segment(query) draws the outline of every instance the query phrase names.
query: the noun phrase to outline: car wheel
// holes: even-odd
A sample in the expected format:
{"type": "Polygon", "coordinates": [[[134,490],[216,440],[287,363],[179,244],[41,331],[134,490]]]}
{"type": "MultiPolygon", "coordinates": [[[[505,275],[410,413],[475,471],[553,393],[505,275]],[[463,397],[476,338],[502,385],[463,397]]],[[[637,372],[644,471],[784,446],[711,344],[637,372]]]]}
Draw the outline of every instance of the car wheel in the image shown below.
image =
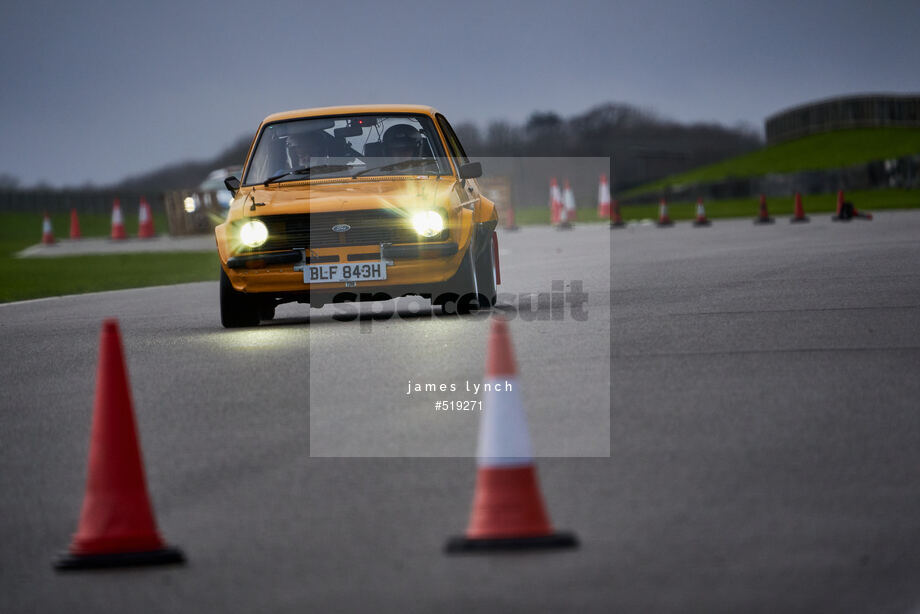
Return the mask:
{"type": "Polygon", "coordinates": [[[271,299],[267,299],[260,303],[259,310],[259,316],[261,321],[269,321],[275,318],[276,303],[271,299]]]}
{"type": "Polygon", "coordinates": [[[478,289],[478,304],[481,309],[487,309],[495,305],[497,296],[496,283],[495,268],[494,264],[495,258],[493,253],[494,243],[490,234],[488,245],[476,259],[476,277],[478,289]]]}
{"type": "Polygon", "coordinates": [[[259,306],[254,298],[234,289],[225,271],[221,267],[220,278],[220,300],[221,322],[225,328],[233,328],[255,326],[259,324],[260,319],[259,306]]]}
{"type": "Polygon", "coordinates": [[[471,246],[465,255],[457,272],[447,285],[447,290],[434,297],[431,301],[436,305],[440,305],[445,313],[463,315],[476,310],[478,306],[476,274],[471,246]]]}

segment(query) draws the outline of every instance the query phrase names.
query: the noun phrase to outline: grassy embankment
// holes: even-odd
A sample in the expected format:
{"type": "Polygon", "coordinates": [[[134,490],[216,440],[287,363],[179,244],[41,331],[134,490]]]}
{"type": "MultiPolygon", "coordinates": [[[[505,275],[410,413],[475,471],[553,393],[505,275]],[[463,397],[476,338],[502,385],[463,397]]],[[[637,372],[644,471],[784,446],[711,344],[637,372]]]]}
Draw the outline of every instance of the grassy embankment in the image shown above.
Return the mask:
{"type": "Polygon", "coordinates": [[[758,176],[773,173],[792,173],[801,171],[839,168],[889,158],[896,158],[920,153],[920,128],[870,128],[838,131],[808,136],[791,141],[765,147],[756,151],[639,186],[623,193],[622,197],[658,192],[665,187],[716,181],[724,179],[758,176]]]}
{"type": "MultiPolygon", "coordinates": [[[[1,213],[0,218],[0,302],[109,290],[217,279],[217,251],[207,252],[101,255],[45,258],[14,258],[15,253],[41,240],[42,215],[37,213],[1,213]]],[[[110,218],[106,215],[84,215],[79,220],[83,237],[107,237],[110,231],[110,218]]],[[[69,214],[52,215],[52,224],[56,238],[66,237],[69,229],[69,214]]],[[[165,215],[154,214],[154,224],[157,232],[165,233],[167,226],[165,215]]],[[[137,219],[126,219],[126,230],[129,236],[137,235],[137,219]]]]}

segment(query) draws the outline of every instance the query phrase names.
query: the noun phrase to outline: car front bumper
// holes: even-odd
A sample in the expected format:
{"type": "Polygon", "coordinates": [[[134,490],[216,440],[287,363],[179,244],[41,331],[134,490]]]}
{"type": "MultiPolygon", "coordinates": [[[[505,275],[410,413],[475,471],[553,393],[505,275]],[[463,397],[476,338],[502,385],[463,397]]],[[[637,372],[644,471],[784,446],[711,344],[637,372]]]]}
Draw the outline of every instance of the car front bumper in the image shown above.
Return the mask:
{"type": "Polygon", "coordinates": [[[230,282],[236,290],[248,293],[269,294],[281,296],[292,294],[333,295],[343,292],[363,293],[374,292],[391,293],[395,296],[413,292],[424,293],[449,280],[456,272],[466,251],[455,242],[448,241],[444,243],[367,246],[356,246],[345,249],[291,250],[276,252],[230,256],[223,265],[230,282]],[[382,262],[387,262],[387,279],[349,282],[304,283],[303,265],[365,262],[382,262]]]}

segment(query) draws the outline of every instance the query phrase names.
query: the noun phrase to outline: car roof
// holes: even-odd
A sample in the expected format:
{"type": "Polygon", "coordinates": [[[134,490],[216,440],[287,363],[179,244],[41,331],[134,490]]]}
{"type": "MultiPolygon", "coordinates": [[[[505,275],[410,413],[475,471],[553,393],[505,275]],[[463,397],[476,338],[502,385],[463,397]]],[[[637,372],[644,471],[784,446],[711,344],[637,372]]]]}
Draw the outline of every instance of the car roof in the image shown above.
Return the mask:
{"type": "Polygon", "coordinates": [[[433,116],[439,112],[432,107],[425,105],[395,104],[376,104],[374,105],[353,105],[322,107],[287,111],[271,114],[262,121],[266,123],[292,119],[321,116],[353,114],[392,113],[419,113],[433,116]]]}

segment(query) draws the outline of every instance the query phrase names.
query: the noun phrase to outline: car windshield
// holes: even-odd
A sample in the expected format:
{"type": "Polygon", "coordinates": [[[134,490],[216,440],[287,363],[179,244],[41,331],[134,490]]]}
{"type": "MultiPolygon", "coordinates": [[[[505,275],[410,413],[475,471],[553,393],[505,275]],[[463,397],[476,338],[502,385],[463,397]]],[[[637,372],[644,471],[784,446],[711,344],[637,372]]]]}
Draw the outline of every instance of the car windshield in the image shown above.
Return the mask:
{"type": "Polygon", "coordinates": [[[396,175],[446,175],[452,172],[440,138],[431,119],[425,115],[373,114],[300,119],[267,124],[262,130],[245,175],[243,185],[344,177],[366,177],[396,175]]]}

